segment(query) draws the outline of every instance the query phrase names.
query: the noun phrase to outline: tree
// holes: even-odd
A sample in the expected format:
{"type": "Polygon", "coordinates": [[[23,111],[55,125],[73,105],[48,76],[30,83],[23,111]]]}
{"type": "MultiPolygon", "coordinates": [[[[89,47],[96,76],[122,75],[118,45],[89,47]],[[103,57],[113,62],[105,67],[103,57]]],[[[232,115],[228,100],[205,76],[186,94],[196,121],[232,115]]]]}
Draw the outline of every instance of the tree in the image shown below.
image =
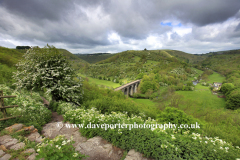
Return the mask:
{"type": "Polygon", "coordinates": [[[232,91],[231,92],[228,96],[227,98],[226,107],[229,109],[236,109],[240,108],[240,88],[238,88],[232,91]]]}
{"type": "Polygon", "coordinates": [[[74,102],[76,104],[80,105],[82,98],[83,93],[81,85],[82,87],[81,81],[77,82],[73,80],[75,76],[74,70],[71,68],[70,64],[64,56],[53,46],[48,45],[43,48],[37,48],[29,49],[24,55],[24,59],[20,61],[17,65],[18,71],[14,73],[14,78],[16,81],[15,85],[19,88],[25,88],[29,90],[38,89],[46,89],[47,94],[51,93],[52,97],[52,100],[62,100],[74,102]]]}
{"type": "Polygon", "coordinates": [[[220,91],[221,90],[225,95],[231,94],[229,93],[236,88],[235,87],[232,83],[224,83],[221,87],[220,91]]]}

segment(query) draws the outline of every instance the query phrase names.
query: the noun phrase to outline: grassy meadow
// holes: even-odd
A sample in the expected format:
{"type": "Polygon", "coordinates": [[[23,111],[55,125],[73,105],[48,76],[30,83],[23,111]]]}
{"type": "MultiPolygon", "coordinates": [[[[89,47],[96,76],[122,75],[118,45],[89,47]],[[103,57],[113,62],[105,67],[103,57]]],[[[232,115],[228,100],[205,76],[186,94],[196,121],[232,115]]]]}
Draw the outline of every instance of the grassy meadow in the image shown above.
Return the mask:
{"type": "Polygon", "coordinates": [[[91,84],[95,84],[101,87],[101,86],[104,87],[112,88],[116,88],[122,85],[118,84],[120,83],[115,83],[111,81],[101,80],[94,78],[85,76],[82,74],[78,74],[78,76],[85,78],[83,79],[88,79],[89,83],[91,84]]]}
{"type": "Polygon", "coordinates": [[[212,84],[213,82],[217,82],[222,83],[226,78],[220,74],[219,74],[215,72],[211,75],[209,75],[208,79],[210,80],[206,82],[212,84]]]}

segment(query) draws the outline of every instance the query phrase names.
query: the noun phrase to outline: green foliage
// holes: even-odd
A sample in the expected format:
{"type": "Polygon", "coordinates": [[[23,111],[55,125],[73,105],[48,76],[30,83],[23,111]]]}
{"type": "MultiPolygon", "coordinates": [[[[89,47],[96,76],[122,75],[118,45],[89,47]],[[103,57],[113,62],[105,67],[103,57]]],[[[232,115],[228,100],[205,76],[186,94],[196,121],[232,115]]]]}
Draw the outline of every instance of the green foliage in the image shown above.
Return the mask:
{"type": "Polygon", "coordinates": [[[61,54],[59,52],[55,47],[48,46],[44,48],[35,48],[28,50],[24,56],[25,59],[18,63],[18,71],[14,74],[14,78],[16,81],[15,86],[16,84],[17,88],[37,89],[42,88],[40,89],[46,88],[48,94],[49,92],[53,96],[53,100],[61,100],[70,101],[80,105],[82,97],[82,91],[81,86],[82,84],[78,82],[78,83],[73,80],[75,74],[69,63],[65,57],[61,54]]]}
{"type": "Polygon", "coordinates": [[[52,111],[56,112],[58,108],[59,104],[59,102],[53,101],[51,101],[49,105],[49,107],[52,111]]]}
{"type": "Polygon", "coordinates": [[[115,97],[111,98],[112,97],[105,97],[105,96],[98,99],[93,99],[95,100],[85,102],[84,104],[86,108],[90,108],[94,107],[102,113],[105,114],[109,114],[113,111],[118,112],[127,112],[129,116],[133,114],[135,115],[139,115],[139,111],[137,106],[129,100],[125,99],[126,100],[122,101],[123,100],[115,97]]]}
{"type": "Polygon", "coordinates": [[[0,84],[5,84],[3,83],[7,84],[11,84],[15,81],[12,79],[13,73],[14,72],[17,70],[13,67],[11,67],[11,68],[6,65],[4,65],[0,63],[0,84]]]}
{"type": "Polygon", "coordinates": [[[36,156],[36,159],[38,160],[42,158],[47,159],[51,159],[64,160],[68,159],[69,160],[74,160],[86,158],[87,156],[84,155],[76,152],[74,146],[73,148],[73,144],[76,143],[71,139],[72,140],[67,140],[64,136],[60,135],[58,135],[58,136],[51,140],[51,139],[44,138],[42,142],[37,145],[37,151],[39,155],[36,156]]]}
{"type": "Polygon", "coordinates": [[[144,120],[140,117],[135,116],[129,117],[125,114],[112,112],[111,114],[107,115],[100,114],[99,112],[94,109],[90,109],[86,110],[82,109],[68,111],[64,116],[64,119],[69,121],[75,124],[83,124],[83,128],[80,129],[81,135],[86,136],[90,138],[96,136],[100,136],[110,142],[114,145],[128,151],[131,149],[134,149],[139,152],[145,154],[143,155],[150,158],[159,159],[208,159],[210,154],[213,159],[234,159],[240,156],[240,151],[239,147],[235,147],[230,144],[225,142],[217,137],[213,138],[209,137],[203,137],[202,135],[195,133],[189,134],[189,131],[182,132],[181,130],[175,130],[163,127],[163,126],[167,127],[165,123],[162,127],[155,128],[156,121],[152,119],[144,120]],[[116,124],[124,124],[129,124],[125,127],[116,124]],[[94,125],[96,122],[99,126],[94,125]],[[144,123],[146,127],[144,129],[144,123]],[[109,124],[113,124],[112,126],[109,124]]]}
{"type": "Polygon", "coordinates": [[[142,79],[144,75],[143,73],[139,73],[136,78],[137,79],[142,79]]]}
{"type": "Polygon", "coordinates": [[[155,75],[149,75],[151,76],[144,75],[139,87],[140,87],[140,88],[141,93],[145,94],[148,90],[158,91],[156,90],[160,87],[159,86],[155,81],[154,77],[153,76],[155,75]]]}
{"type": "Polygon", "coordinates": [[[192,82],[190,81],[188,81],[186,85],[189,86],[194,86],[192,82]]]}
{"type": "Polygon", "coordinates": [[[240,88],[234,90],[228,95],[227,99],[226,106],[228,109],[236,109],[240,108],[240,88]]]}
{"type": "Polygon", "coordinates": [[[189,86],[181,85],[183,86],[180,85],[172,87],[177,91],[193,91],[194,89],[194,87],[193,86],[189,86]]]}
{"type": "MultiPolygon", "coordinates": [[[[163,123],[169,123],[169,122],[173,124],[179,124],[177,125],[184,124],[196,124],[194,123],[198,122],[198,124],[202,124],[200,125],[201,129],[203,128],[202,123],[199,122],[200,121],[196,119],[189,115],[188,115],[182,111],[176,108],[170,107],[166,107],[164,111],[160,113],[157,117],[157,121],[163,123]]],[[[195,129],[184,129],[187,130],[191,130],[189,131],[194,132],[197,130],[195,129]]],[[[198,132],[201,132],[201,130],[198,130],[198,132]]]]}
{"type": "Polygon", "coordinates": [[[17,65],[18,60],[22,59],[23,53],[20,52],[14,49],[9,49],[4,47],[0,47],[0,63],[3,64],[7,65],[9,67],[13,67],[16,63],[17,65]]]}
{"type": "MultiPolygon", "coordinates": [[[[18,105],[18,107],[12,108],[7,109],[7,113],[12,115],[13,116],[17,116],[21,115],[21,117],[14,119],[15,123],[22,123],[28,126],[32,125],[36,128],[41,132],[42,126],[51,120],[51,111],[50,111],[43,105],[42,100],[39,94],[35,92],[30,93],[30,92],[23,90],[20,92],[11,89],[5,85],[0,85],[1,90],[3,90],[3,94],[6,95],[15,95],[18,97],[14,98],[8,98],[4,99],[4,104],[5,106],[12,105],[18,105]]],[[[6,121],[12,122],[12,120],[8,120],[6,121]]],[[[2,119],[1,115],[0,116],[2,119]]]]}
{"type": "Polygon", "coordinates": [[[220,91],[221,91],[226,95],[230,94],[231,91],[235,89],[235,86],[231,83],[224,83],[221,87],[220,91]]]}
{"type": "Polygon", "coordinates": [[[155,83],[152,83],[152,81],[145,81],[141,83],[140,87],[141,93],[145,94],[149,89],[156,90],[157,88],[155,83]]]}

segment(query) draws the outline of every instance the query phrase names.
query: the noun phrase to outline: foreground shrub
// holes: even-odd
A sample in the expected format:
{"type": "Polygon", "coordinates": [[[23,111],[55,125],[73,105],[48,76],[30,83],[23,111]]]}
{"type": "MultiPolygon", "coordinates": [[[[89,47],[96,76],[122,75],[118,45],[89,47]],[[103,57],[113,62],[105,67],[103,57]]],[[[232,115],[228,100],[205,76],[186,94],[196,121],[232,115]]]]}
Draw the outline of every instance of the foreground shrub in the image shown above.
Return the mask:
{"type": "Polygon", "coordinates": [[[147,125],[151,125],[156,124],[155,120],[149,118],[149,119],[145,121],[139,116],[138,117],[133,115],[129,118],[127,114],[112,112],[111,114],[107,115],[100,114],[95,108],[85,110],[83,109],[78,109],[69,111],[64,115],[64,119],[76,124],[84,124],[80,131],[82,135],[90,138],[96,136],[100,136],[114,144],[116,146],[126,150],[134,149],[144,154],[144,156],[149,157],[156,159],[210,159],[208,158],[217,159],[235,159],[240,157],[240,148],[237,146],[235,147],[230,144],[222,140],[217,137],[214,138],[204,137],[197,133],[189,133],[189,131],[182,132],[179,128],[178,130],[159,128],[130,128],[129,125],[125,127],[120,127],[116,126],[116,128],[109,126],[110,128],[106,129],[99,126],[106,124],[134,124],[134,122],[137,124],[147,125]]]}
{"type": "Polygon", "coordinates": [[[75,149],[72,144],[75,143],[71,138],[71,140],[67,140],[63,135],[60,135],[51,140],[50,139],[46,139],[44,138],[42,142],[37,145],[37,151],[39,155],[36,156],[36,159],[38,160],[42,158],[49,159],[66,160],[66,159],[71,160],[78,160],[86,157],[87,156],[83,155],[80,153],[75,152],[75,149]]]}
{"type": "Polygon", "coordinates": [[[88,108],[96,107],[101,113],[106,114],[104,113],[109,114],[113,111],[118,112],[127,112],[129,116],[133,114],[138,115],[139,113],[138,107],[133,103],[130,100],[124,99],[124,101],[121,99],[117,98],[113,98],[105,96],[104,97],[90,101],[84,103],[85,107],[88,108]]]}
{"type": "Polygon", "coordinates": [[[15,85],[20,89],[25,88],[29,90],[32,89],[40,89],[47,88],[47,93],[51,93],[53,100],[62,100],[76,103],[76,104],[80,105],[82,101],[82,97],[83,93],[82,90],[82,86],[81,81],[77,82],[72,78],[76,76],[74,71],[71,67],[70,63],[63,54],[59,53],[59,50],[52,46],[47,45],[46,47],[42,48],[36,48],[30,49],[24,54],[24,58],[17,65],[18,71],[14,73],[14,78],[16,81],[15,85]]]}
{"type": "Polygon", "coordinates": [[[51,111],[46,108],[43,104],[42,100],[39,94],[35,92],[29,93],[28,91],[22,90],[21,93],[15,90],[10,89],[10,88],[5,85],[0,85],[0,89],[3,90],[4,95],[15,95],[18,97],[14,98],[5,98],[4,101],[5,106],[10,105],[18,105],[18,107],[12,108],[7,109],[7,112],[13,116],[20,116],[18,115],[22,116],[18,118],[17,117],[16,122],[23,123],[27,125],[34,125],[40,132],[41,130],[41,126],[42,126],[51,120],[51,111]]]}
{"type": "MultiPolygon", "coordinates": [[[[193,117],[193,116],[188,115],[183,111],[176,108],[170,107],[166,107],[164,111],[160,113],[157,117],[157,121],[159,122],[170,123],[168,122],[179,125],[182,124],[196,124],[197,121],[199,125],[200,123],[200,127],[202,130],[203,125],[202,124],[204,123],[202,123],[198,120],[194,118],[193,117]]],[[[181,129],[184,131],[188,130],[191,132],[189,133],[196,132],[196,129],[192,128],[188,129],[181,129]]],[[[199,130],[197,131],[201,132],[201,130],[199,130]]]]}

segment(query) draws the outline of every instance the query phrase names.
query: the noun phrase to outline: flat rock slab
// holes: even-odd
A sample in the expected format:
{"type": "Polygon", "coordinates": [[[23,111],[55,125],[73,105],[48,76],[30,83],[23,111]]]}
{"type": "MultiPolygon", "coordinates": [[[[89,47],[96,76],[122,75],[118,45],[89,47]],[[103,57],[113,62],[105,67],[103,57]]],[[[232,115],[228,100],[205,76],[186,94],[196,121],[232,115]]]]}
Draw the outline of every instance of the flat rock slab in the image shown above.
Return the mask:
{"type": "Polygon", "coordinates": [[[28,157],[27,160],[35,160],[36,154],[37,153],[34,153],[28,157]]]}
{"type": "Polygon", "coordinates": [[[32,148],[26,150],[22,153],[34,153],[36,151],[32,148]]]}
{"type": "Polygon", "coordinates": [[[34,126],[30,126],[28,127],[24,127],[24,130],[27,131],[33,131],[35,129],[34,126]]]}
{"type": "Polygon", "coordinates": [[[3,156],[5,153],[3,150],[0,150],[0,156],[3,156]]]}
{"type": "Polygon", "coordinates": [[[83,154],[91,156],[87,158],[84,159],[89,160],[112,160],[112,159],[116,160],[120,160],[123,152],[119,152],[120,149],[116,149],[118,148],[111,146],[113,145],[104,140],[100,137],[95,137],[93,138],[92,138],[83,143],[82,143],[77,146],[76,147],[76,151],[78,151],[83,154]]]}
{"type": "Polygon", "coordinates": [[[79,143],[87,141],[87,138],[81,136],[81,135],[78,128],[69,128],[65,125],[70,123],[54,122],[53,123],[49,123],[44,126],[42,130],[42,133],[44,136],[52,139],[59,135],[65,135],[65,137],[69,140],[73,135],[73,140],[76,142],[72,145],[74,146],[79,143]]]}
{"type": "Polygon", "coordinates": [[[57,122],[53,122],[55,123],[51,123],[45,124],[42,130],[42,133],[44,136],[52,139],[58,135],[60,135],[60,132],[59,132],[62,127],[61,124],[59,126],[57,122]]]}
{"type": "Polygon", "coordinates": [[[25,143],[21,142],[19,143],[18,143],[10,147],[10,149],[18,150],[24,148],[25,147],[25,143]]]}
{"type": "Polygon", "coordinates": [[[35,141],[39,143],[39,141],[40,143],[42,138],[38,132],[33,132],[35,133],[31,133],[27,138],[31,141],[35,141]]]}
{"type": "Polygon", "coordinates": [[[140,153],[135,151],[134,149],[131,149],[128,153],[125,159],[123,160],[154,160],[149,158],[145,158],[144,159],[143,154],[140,153]]]}
{"type": "Polygon", "coordinates": [[[13,138],[12,137],[8,135],[3,135],[5,136],[1,136],[0,139],[0,145],[2,145],[10,141],[12,141],[13,138]]]}
{"type": "Polygon", "coordinates": [[[18,143],[19,141],[16,139],[12,139],[12,140],[4,144],[5,147],[8,148],[18,143]]]}
{"type": "Polygon", "coordinates": [[[10,154],[5,154],[4,156],[0,158],[0,160],[8,160],[12,157],[11,156],[10,154]]]}
{"type": "Polygon", "coordinates": [[[21,129],[22,129],[23,125],[24,124],[15,124],[11,126],[6,128],[5,129],[11,132],[12,131],[17,131],[21,129]]]}

